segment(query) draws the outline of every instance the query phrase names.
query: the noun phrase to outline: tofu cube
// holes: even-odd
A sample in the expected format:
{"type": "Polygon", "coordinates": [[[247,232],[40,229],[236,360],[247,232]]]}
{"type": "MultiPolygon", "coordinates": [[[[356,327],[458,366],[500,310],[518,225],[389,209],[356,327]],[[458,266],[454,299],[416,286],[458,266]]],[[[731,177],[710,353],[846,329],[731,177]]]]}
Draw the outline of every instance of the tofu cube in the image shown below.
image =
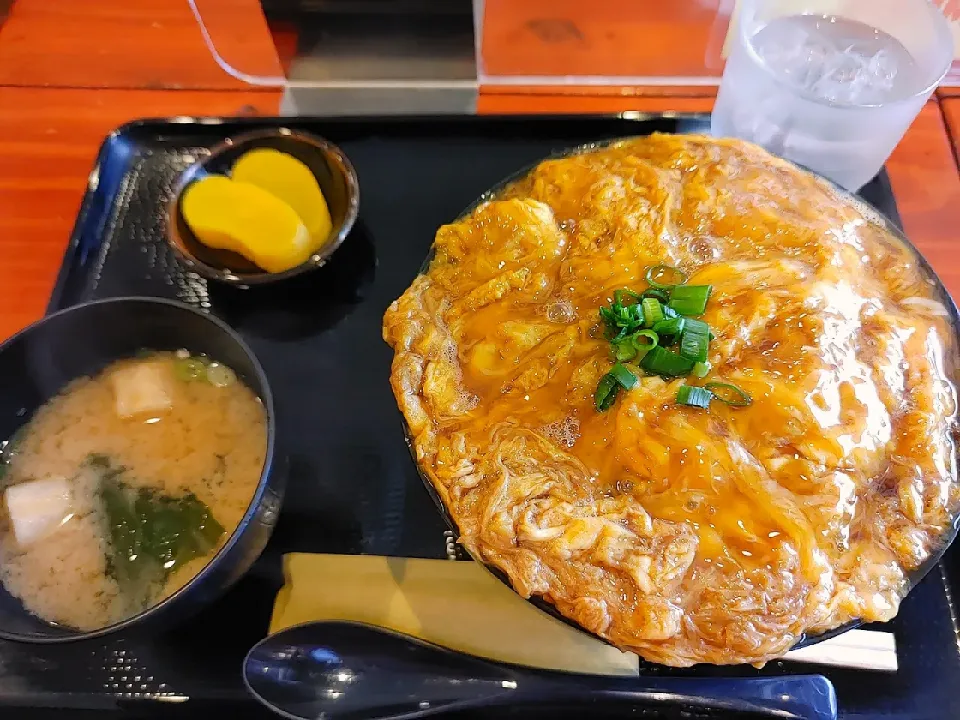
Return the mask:
{"type": "Polygon", "coordinates": [[[124,418],[146,413],[159,413],[169,410],[172,406],[172,396],[171,379],[165,366],[158,362],[147,362],[132,363],[116,370],[111,378],[115,396],[115,409],[118,416],[124,418]]]}
{"type": "Polygon", "coordinates": [[[44,479],[25,482],[8,487],[5,492],[5,501],[17,543],[24,547],[46,536],[69,519],[73,511],[73,496],[71,482],[58,476],[44,479]]]}

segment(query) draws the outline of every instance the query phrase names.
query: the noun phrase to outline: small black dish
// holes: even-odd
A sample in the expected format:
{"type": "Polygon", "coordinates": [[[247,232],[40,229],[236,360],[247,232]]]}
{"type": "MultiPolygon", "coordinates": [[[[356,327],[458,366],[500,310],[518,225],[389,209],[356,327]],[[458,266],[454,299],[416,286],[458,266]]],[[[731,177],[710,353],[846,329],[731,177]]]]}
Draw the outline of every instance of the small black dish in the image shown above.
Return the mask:
{"type": "Polygon", "coordinates": [[[242,381],[257,394],[263,404],[267,422],[267,451],[258,486],[240,523],[223,546],[196,576],[171,596],[135,616],[105,628],[83,632],[45,622],[28,612],[19,601],[0,586],[0,638],[31,643],[58,643],[97,637],[125,629],[154,630],[182,619],[219,596],[251,567],[266,545],[278,517],[286,477],[276,469],[276,425],[272,394],[262,367],[242,338],[219,319],[171,300],[129,297],[94,301],[74,306],[47,316],[0,344],[0,376],[3,380],[3,391],[0,395],[0,438],[10,438],[44,403],[74,379],[96,373],[111,362],[136,355],[140,350],[186,350],[207,355],[231,367],[242,381]]]}
{"type": "Polygon", "coordinates": [[[266,284],[286,279],[323,266],[349,234],[358,216],[359,204],[359,185],[355,169],[342,151],[330,142],[308,134],[283,128],[278,128],[247,133],[228,139],[212,148],[209,155],[187,168],[176,185],[174,197],[167,209],[166,235],[169,244],[180,261],[192,270],[205,278],[243,287],[266,284]],[[309,260],[284,272],[274,273],[265,271],[237,253],[209,248],[198,240],[183,218],[181,202],[185,190],[193,182],[206,175],[230,175],[233,165],[245,152],[262,148],[270,148],[286,153],[301,161],[311,170],[327,202],[332,222],[331,237],[309,260]]]}

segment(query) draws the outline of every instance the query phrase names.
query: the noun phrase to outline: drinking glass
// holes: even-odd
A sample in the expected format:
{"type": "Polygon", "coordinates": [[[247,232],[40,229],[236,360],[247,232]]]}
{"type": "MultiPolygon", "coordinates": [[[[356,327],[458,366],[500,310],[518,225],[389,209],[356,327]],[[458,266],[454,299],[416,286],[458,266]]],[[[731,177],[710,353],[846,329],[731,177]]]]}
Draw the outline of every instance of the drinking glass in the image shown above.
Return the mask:
{"type": "Polygon", "coordinates": [[[875,176],[952,63],[954,51],[950,29],[941,11],[925,0],[741,0],[732,31],[731,48],[721,82],[711,124],[712,134],[746,139],[830,179],[854,192],[875,176]]]}

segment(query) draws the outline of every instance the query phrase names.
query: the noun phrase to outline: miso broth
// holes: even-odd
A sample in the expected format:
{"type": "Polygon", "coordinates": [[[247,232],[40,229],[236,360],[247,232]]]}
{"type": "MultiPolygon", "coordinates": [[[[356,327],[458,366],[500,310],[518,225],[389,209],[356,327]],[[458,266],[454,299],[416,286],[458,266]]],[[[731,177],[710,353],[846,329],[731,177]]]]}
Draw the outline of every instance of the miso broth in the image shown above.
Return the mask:
{"type": "Polygon", "coordinates": [[[262,472],[267,446],[266,417],[260,399],[224,365],[183,352],[157,353],[112,364],[96,376],[75,381],[37,411],[33,418],[6,444],[0,462],[0,583],[43,621],[91,631],[126,619],[160,602],[192,579],[230,536],[248,508],[262,472]]]}

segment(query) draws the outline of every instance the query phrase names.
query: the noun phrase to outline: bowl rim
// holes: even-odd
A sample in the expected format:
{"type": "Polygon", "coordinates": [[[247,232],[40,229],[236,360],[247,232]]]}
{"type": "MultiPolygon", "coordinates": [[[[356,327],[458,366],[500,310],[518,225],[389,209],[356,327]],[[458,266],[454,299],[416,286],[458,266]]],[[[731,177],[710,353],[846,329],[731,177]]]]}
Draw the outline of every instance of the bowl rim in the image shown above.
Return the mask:
{"type": "MultiPolygon", "coordinates": [[[[870,222],[877,224],[908,248],[927,280],[931,281],[947,309],[954,340],[954,354],[958,359],[955,375],[960,376],[960,308],[933,267],[895,222],[866,200],[807,168],[772,153],[756,144],[739,140],[748,145],[759,148],[777,160],[813,177],[852,205],[870,222]]],[[[567,158],[646,138],[647,134],[597,140],[560,149],[525,165],[500,180],[483,192],[450,222],[460,222],[483,204],[498,198],[511,186],[523,179],[545,161],[567,158]]],[[[459,544],[467,555],[512,590],[516,591],[505,572],[459,543],[461,532],[458,524],[430,479],[420,466],[409,425],[404,414],[400,412],[401,423],[406,443],[418,475],[449,529],[457,536],[459,544]]],[[[901,603],[907,596],[941,560],[960,532],[960,513],[958,513],[940,536],[941,545],[912,572],[906,573],[907,589],[902,598],[901,603]]],[[[800,649],[827,640],[864,625],[866,621],[858,617],[836,627],[814,633],[802,633],[790,650],[800,649]]],[[[557,607],[543,596],[534,594],[525,600],[530,604],[554,618],[609,645],[614,645],[609,640],[588,630],[574,620],[562,614],[557,607]]],[[[435,248],[432,242],[424,261],[412,281],[426,273],[435,255],[435,248]]],[[[677,135],[697,135],[715,140],[720,139],[701,133],[663,133],[677,135]]],[[[960,457],[960,444],[954,448],[955,456],[960,457]]],[[[960,410],[954,410],[954,417],[960,416],[960,410]]],[[[954,385],[960,386],[954,377],[954,385]]]]}
{"type": "MultiPolygon", "coordinates": [[[[52,319],[80,311],[92,306],[126,304],[160,305],[191,313],[204,319],[223,331],[239,346],[253,366],[254,374],[262,389],[257,395],[263,405],[266,419],[267,441],[265,456],[257,486],[242,517],[224,544],[190,580],[173,593],[159,602],[128,618],[96,630],[82,631],[65,626],[51,625],[67,631],[65,635],[48,637],[14,633],[0,628],[0,639],[32,644],[52,645],[98,638],[127,629],[165,610],[219,569],[228,553],[233,549],[256,515],[267,491],[267,482],[274,468],[276,436],[276,419],[273,395],[265,372],[259,360],[244,339],[224,321],[217,317],[181,302],[164,298],[139,296],[121,296],[91,300],[70,306],[44,316],[16,333],[0,344],[0,353],[52,319]]],[[[24,421],[29,423],[33,413],[24,421]]],[[[110,362],[123,359],[119,357],[110,362]]]]}
{"type": "Polygon", "coordinates": [[[205,278],[239,287],[272,284],[324,266],[336,250],[342,245],[357,221],[359,214],[360,191],[358,177],[352,163],[339,146],[317,135],[284,127],[249,131],[228,137],[212,146],[206,156],[194,162],[178,175],[174,188],[174,194],[167,204],[164,216],[165,225],[164,238],[181,264],[205,278]],[[343,222],[331,230],[331,238],[305,262],[279,273],[265,271],[244,273],[208,264],[184,251],[177,240],[181,197],[188,186],[197,180],[197,175],[228,151],[274,138],[287,138],[312,147],[333,163],[342,176],[347,187],[347,205],[343,222]]]}

